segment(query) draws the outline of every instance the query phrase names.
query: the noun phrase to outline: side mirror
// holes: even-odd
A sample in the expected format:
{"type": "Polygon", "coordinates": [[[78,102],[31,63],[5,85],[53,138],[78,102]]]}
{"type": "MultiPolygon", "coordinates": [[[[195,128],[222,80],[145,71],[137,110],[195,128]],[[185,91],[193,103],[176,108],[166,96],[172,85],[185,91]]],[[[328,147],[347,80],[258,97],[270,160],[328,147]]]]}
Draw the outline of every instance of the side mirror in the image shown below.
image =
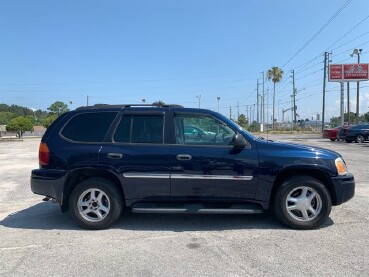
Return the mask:
{"type": "Polygon", "coordinates": [[[232,145],[236,148],[244,148],[247,144],[247,142],[244,137],[240,134],[235,134],[232,139],[231,144],[232,145]]]}

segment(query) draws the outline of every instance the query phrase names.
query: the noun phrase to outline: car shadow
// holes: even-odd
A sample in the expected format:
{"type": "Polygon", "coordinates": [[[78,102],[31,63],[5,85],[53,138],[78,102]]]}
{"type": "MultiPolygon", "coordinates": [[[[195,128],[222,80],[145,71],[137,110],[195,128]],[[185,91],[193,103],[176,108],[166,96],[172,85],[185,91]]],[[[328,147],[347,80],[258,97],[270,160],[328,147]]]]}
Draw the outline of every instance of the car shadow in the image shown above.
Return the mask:
{"type": "MultiPolygon", "coordinates": [[[[262,214],[248,215],[222,215],[216,214],[212,215],[192,214],[141,214],[126,212],[121,217],[110,229],[116,229],[144,231],[172,231],[176,232],[193,231],[217,231],[247,229],[289,229],[278,222],[271,213],[267,212],[262,214]]],[[[8,215],[7,217],[0,221],[0,225],[9,228],[29,229],[52,230],[75,230],[86,231],[78,226],[72,219],[69,213],[61,214],[58,205],[49,202],[45,202],[34,205],[28,208],[8,215]]],[[[335,224],[330,217],[320,228],[325,228],[335,224]]]]}

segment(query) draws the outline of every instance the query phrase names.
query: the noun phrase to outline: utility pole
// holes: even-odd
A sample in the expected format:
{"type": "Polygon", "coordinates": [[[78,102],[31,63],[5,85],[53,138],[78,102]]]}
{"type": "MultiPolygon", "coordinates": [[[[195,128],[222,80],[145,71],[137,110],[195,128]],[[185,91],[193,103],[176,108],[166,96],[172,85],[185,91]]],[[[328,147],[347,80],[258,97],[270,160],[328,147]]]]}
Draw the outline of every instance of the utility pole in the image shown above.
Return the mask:
{"type": "Polygon", "coordinates": [[[323,86],[323,99],[322,116],[322,132],[324,131],[325,113],[325,100],[326,84],[326,80],[327,62],[329,57],[329,53],[327,52],[325,52],[324,55],[324,69],[323,86]]]}
{"type": "Polygon", "coordinates": [[[259,82],[258,80],[260,79],[257,79],[257,90],[256,88],[257,92],[256,98],[257,100],[256,104],[257,110],[256,108],[257,120],[257,124],[259,124],[259,82]]]}
{"type": "Polygon", "coordinates": [[[347,104],[348,120],[348,125],[350,125],[350,82],[347,82],[347,104]]]}
{"type": "MultiPolygon", "coordinates": [[[[356,112],[356,116],[355,123],[358,124],[359,120],[359,81],[357,81],[357,97],[356,112]]],[[[360,63],[360,55],[362,51],[362,49],[354,49],[353,53],[349,55],[351,56],[352,58],[355,53],[358,57],[358,66],[360,63]]]]}
{"type": "Polygon", "coordinates": [[[218,103],[218,114],[219,112],[219,105],[220,97],[217,97],[218,103]]]}
{"type": "Polygon", "coordinates": [[[252,107],[251,105],[250,105],[249,109],[250,107],[249,112],[249,125],[251,125],[252,121],[252,107]]]}
{"type": "Polygon", "coordinates": [[[239,103],[237,100],[237,120],[239,120],[240,113],[239,112],[239,103]]]}
{"type": "Polygon", "coordinates": [[[292,70],[293,87],[293,123],[296,124],[296,95],[295,80],[294,70],[292,70]]]}
{"type": "Polygon", "coordinates": [[[87,102],[87,106],[89,106],[89,96],[87,94],[86,98],[87,102]]]}
{"type": "Polygon", "coordinates": [[[260,72],[262,73],[262,131],[264,131],[265,125],[265,99],[264,84],[265,80],[264,79],[264,71],[260,72]]]}
{"type": "Polygon", "coordinates": [[[340,108],[341,122],[341,126],[345,125],[344,124],[344,82],[340,82],[341,86],[341,95],[340,108]]]}
{"type": "Polygon", "coordinates": [[[201,102],[201,95],[196,95],[196,96],[198,99],[198,107],[200,110],[201,102]]]}
{"type": "Polygon", "coordinates": [[[230,105],[229,109],[230,107],[230,112],[229,117],[231,121],[232,119],[232,107],[230,105]]]}
{"type": "Polygon", "coordinates": [[[246,118],[248,122],[248,125],[250,125],[249,112],[249,108],[248,110],[249,106],[247,104],[246,106],[246,118]]]}

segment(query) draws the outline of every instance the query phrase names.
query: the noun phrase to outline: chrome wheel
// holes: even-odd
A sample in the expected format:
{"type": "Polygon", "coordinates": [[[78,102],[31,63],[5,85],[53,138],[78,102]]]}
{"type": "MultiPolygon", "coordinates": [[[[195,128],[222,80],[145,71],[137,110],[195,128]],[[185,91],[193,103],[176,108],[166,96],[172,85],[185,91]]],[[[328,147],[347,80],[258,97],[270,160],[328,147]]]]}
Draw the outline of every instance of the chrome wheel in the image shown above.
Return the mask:
{"type": "Polygon", "coordinates": [[[365,139],[363,135],[358,135],[356,138],[356,142],[358,143],[362,143],[366,140],[365,139]]]}
{"type": "Polygon", "coordinates": [[[287,196],[286,201],[286,208],[289,215],[294,219],[299,221],[306,222],[310,221],[316,218],[320,213],[322,209],[322,200],[320,196],[313,188],[304,186],[299,186],[290,191],[287,196]]]}
{"type": "Polygon", "coordinates": [[[87,190],[86,190],[79,196],[77,204],[78,210],[82,218],[90,222],[98,222],[104,220],[110,212],[110,207],[111,207],[109,198],[103,190],[97,189],[92,188],[87,190]]]}

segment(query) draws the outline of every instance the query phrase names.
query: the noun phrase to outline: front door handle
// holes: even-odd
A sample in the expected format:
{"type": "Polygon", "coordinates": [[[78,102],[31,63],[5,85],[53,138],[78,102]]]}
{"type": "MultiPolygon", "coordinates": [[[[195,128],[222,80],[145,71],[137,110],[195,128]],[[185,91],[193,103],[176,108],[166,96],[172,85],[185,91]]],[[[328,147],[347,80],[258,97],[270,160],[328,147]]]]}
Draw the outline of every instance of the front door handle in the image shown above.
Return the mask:
{"type": "Polygon", "coordinates": [[[107,158],[112,159],[120,159],[124,156],[122,154],[118,153],[108,153],[107,156],[107,158]]]}
{"type": "Polygon", "coordinates": [[[192,156],[187,154],[180,154],[176,156],[176,158],[178,161],[182,161],[191,160],[192,158],[192,156]]]}

